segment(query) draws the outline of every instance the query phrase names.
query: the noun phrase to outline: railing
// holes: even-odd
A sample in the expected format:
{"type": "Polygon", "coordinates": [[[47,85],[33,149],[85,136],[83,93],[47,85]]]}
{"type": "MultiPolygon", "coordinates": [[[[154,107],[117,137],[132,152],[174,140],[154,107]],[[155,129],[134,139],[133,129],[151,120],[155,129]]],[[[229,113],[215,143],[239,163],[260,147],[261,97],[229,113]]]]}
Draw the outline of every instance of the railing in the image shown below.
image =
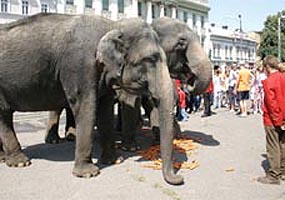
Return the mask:
{"type": "Polygon", "coordinates": [[[126,18],[128,16],[124,13],[118,13],[118,17],[117,15],[118,20],[126,18]]]}
{"type": "Polygon", "coordinates": [[[65,13],[68,14],[76,14],[76,6],[74,5],[66,5],[65,9],[65,13]]]}
{"type": "Polygon", "coordinates": [[[95,13],[95,9],[89,8],[84,8],[84,14],[90,15],[94,15],[95,13]]]}
{"type": "Polygon", "coordinates": [[[103,10],[102,12],[102,16],[108,19],[111,19],[111,11],[103,10]]]}

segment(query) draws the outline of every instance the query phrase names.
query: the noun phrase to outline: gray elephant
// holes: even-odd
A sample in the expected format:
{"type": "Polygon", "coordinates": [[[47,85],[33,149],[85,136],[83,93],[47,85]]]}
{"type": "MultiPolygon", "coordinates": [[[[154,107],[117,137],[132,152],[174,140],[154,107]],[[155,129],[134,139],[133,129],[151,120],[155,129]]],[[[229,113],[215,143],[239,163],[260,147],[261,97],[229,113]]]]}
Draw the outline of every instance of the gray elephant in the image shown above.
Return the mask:
{"type": "MultiPolygon", "coordinates": [[[[212,69],[210,61],[200,44],[197,35],[184,23],[178,20],[165,17],[163,18],[155,19],[151,25],[158,35],[160,40],[160,43],[167,56],[167,61],[171,78],[181,80],[185,83],[187,83],[188,90],[195,94],[201,94],[208,86],[212,77],[212,69]]],[[[139,148],[135,141],[134,133],[137,126],[130,120],[129,116],[137,116],[137,114],[139,107],[135,110],[126,106],[122,101],[123,107],[121,111],[122,117],[122,148],[125,150],[135,150],[139,148]]],[[[150,118],[152,128],[155,138],[155,144],[159,141],[160,130],[159,129],[159,119],[157,109],[155,109],[155,103],[150,100],[147,104],[147,112],[150,118]]],[[[180,130],[177,123],[175,123],[175,130],[179,131],[180,130]]]]}
{"type": "MultiPolygon", "coordinates": [[[[156,31],[159,37],[161,45],[167,56],[167,61],[171,78],[181,80],[187,84],[188,90],[195,94],[201,94],[208,86],[212,76],[212,69],[210,61],[200,44],[197,35],[184,23],[178,20],[165,17],[163,18],[155,19],[152,24],[153,29],[156,31]]],[[[124,102],[121,102],[122,106],[121,119],[122,139],[122,149],[134,151],[140,147],[136,142],[134,133],[137,128],[138,115],[139,103],[137,108],[135,109],[124,102]],[[133,116],[131,122],[129,116],[133,116]]],[[[158,143],[160,130],[159,129],[159,116],[156,109],[153,109],[156,102],[152,102],[152,98],[146,97],[143,102],[147,104],[147,112],[150,118],[152,128],[155,138],[155,143],[158,143]]],[[[48,136],[57,140],[58,136],[57,129],[50,134],[50,129],[48,129],[48,136]]],[[[49,122],[54,122],[58,120],[59,116],[51,115],[49,122]]],[[[179,124],[174,123],[176,132],[179,132],[179,124]]],[[[68,129],[67,125],[66,131],[68,129]]],[[[140,102],[140,99],[137,100],[140,102]]]]}
{"type": "Polygon", "coordinates": [[[168,87],[171,87],[171,81],[166,63],[166,57],[159,43],[157,36],[150,26],[138,19],[127,20],[115,23],[105,19],[92,16],[71,16],[50,14],[45,16],[37,15],[6,26],[0,29],[0,83],[1,87],[0,94],[0,153],[5,152],[5,161],[8,166],[20,167],[29,165],[30,161],[22,152],[13,127],[13,112],[18,111],[32,111],[59,110],[66,106],[71,108],[75,120],[77,137],[73,175],[80,177],[88,177],[97,175],[100,169],[92,163],[92,131],[96,121],[99,132],[102,136],[102,154],[101,159],[103,163],[113,163],[115,159],[114,136],[112,128],[113,116],[113,104],[115,93],[121,101],[134,105],[136,97],[144,93],[151,95],[154,100],[160,103],[156,106],[159,110],[160,127],[163,131],[161,153],[163,164],[163,172],[164,178],[169,184],[183,184],[183,177],[174,173],[171,159],[172,155],[173,121],[173,96],[168,94],[174,92],[168,87]]]}

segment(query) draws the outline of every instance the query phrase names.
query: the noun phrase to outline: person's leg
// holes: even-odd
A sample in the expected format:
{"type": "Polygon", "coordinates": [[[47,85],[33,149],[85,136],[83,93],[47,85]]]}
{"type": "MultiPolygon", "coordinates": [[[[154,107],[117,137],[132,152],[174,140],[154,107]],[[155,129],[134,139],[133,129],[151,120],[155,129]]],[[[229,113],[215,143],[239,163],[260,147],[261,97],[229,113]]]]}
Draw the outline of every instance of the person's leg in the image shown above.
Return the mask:
{"type": "Polygon", "coordinates": [[[267,157],[269,164],[269,169],[265,177],[259,177],[256,181],[266,184],[280,184],[280,177],[281,173],[280,170],[280,152],[279,139],[279,135],[278,131],[275,127],[269,126],[265,126],[266,138],[266,145],[267,157]]]}
{"type": "Polygon", "coordinates": [[[279,136],[280,148],[280,169],[282,177],[282,180],[285,180],[285,131],[282,131],[279,136]]]}
{"type": "Polygon", "coordinates": [[[185,108],[183,108],[181,109],[182,121],[187,121],[188,120],[188,116],[186,112],[185,108]]]}
{"type": "Polygon", "coordinates": [[[240,107],[241,115],[243,115],[245,111],[244,106],[244,100],[241,99],[240,102],[240,107]]]}
{"type": "Polygon", "coordinates": [[[270,166],[269,170],[269,174],[273,177],[277,179],[279,178],[281,172],[280,171],[280,155],[281,155],[279,139],[279,132],[277,128],[273,127],[265,127],[266,133],[266,144],[267,156],[270,166]]]}
{"type": "Polygon", "coordinates": [[[210,105],[211,107],[210,102],[210,95],[209,93],[205,93],[203,94],[204,102],[204,114],[201,116],[210,116],[211,114],[210,105]]]}

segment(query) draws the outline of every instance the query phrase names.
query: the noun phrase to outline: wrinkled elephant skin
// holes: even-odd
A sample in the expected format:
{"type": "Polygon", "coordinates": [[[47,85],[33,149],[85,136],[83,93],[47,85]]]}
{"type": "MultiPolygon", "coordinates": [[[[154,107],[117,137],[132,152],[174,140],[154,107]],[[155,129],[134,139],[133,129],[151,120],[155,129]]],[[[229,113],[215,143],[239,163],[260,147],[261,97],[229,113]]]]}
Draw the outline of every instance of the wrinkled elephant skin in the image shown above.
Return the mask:
{"type": "Polygon", "coordinates": [[[12,117],[14,111],[31,111],[60,110],[69,106],[72,111],[76,127],[76,139],[75,162],[73,174],[79,177],[90,177],[99,174],[98,167],[93,164],[91,158],[93,136],[92,131],[96,121],[99,132],[102,136],[102,154],[101,159],[103,163],[111,163],[115,162],[114,133],[111,125],[113,121],[113,105],[115,93],[122,100],[133,106],[132,96],[150,95],[161,103],[157,106],[160,112],[160,129],[165,133],[160,140],[165,144],[161,149],[164,179],[170,184],[180,184],[184,181],[181,176],[175,175],[172,163],[173,116],[172,109],[172,89],[166,88],[161,90],[160,85],[170,86],[171,82],[164,52],[160,46],[156,34],[149,25],[138,19],[125,20],[115,23],[106,19],[93,16],[74,16],[50,14],[48,15],[37,15],[0,28],[0,83],[1,87],[0,96],[0,146],[0,153],[4,151],[6,164],[10,166],[20,167],[29,165],[30,161],[22,152],[14,131],[12,117]]]}

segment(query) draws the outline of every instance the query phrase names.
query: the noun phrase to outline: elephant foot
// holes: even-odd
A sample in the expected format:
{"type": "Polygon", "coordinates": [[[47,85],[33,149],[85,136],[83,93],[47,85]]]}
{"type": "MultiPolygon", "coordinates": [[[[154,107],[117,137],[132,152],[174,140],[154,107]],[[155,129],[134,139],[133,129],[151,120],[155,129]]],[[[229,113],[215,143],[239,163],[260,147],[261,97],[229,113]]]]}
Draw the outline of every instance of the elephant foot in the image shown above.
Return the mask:
{"type": "Polygon", "coordinates": [[[25,167],[31,165],[31,163],[29,159],[27,158],[22,152],[14,156],[7,156],[5,162],[6,160],[6,164],[10,167],[25,167]]]}
{"type": "Polygon", "coordinates": [[[132,142],[123,142],[121,146],[121,149],[124,151],[133,152],[137,152],[135,151],[141,150],[141,146],[139,145],[134,141],[132,142]]]}
{"type": "Polygon", "coordinates": [[[121,156],[115,154],[117,153],[106,152],[108,153],[104,152],[103,152],[101,157],[100,162],[101,163],[104,165],[119,164],[123,162],[124,160],[125,159],[121,156]]]}
{"type": "Polygon", "coordinates": [[[74,176],[82,178],[89,178],[97,176],[100,172],[98,167],[95,165],[91,163],[83,163],[85,164],[76,165],[74,166],[73,173],[74,176]]]}
{"type": "Polygon", "coordinates": [[[5,153],[2,151],[0,151],[0,163],[5,162],[5,153]]]}
{"type": "Polygon", "coordinates": [[[76,137],[76,129],[72,127],[69,127],[65,134],[65,139],[68,141],[75,141],[76,137]]]}
{"type": "Polygon", "coordinates": [[[183,176],[171,173],[167,174],[164,174],[164,178],[166,182],[172,185],[180,185],[184,184],[184,180],[183,176]]]}
{"type": "Polygon", "coordinates": [[[59,137],[58,133],[50,133],[46,136],[45,141],[46,143],[51,144],[57,144],[62,142],[63,140],[59,137]]]}

